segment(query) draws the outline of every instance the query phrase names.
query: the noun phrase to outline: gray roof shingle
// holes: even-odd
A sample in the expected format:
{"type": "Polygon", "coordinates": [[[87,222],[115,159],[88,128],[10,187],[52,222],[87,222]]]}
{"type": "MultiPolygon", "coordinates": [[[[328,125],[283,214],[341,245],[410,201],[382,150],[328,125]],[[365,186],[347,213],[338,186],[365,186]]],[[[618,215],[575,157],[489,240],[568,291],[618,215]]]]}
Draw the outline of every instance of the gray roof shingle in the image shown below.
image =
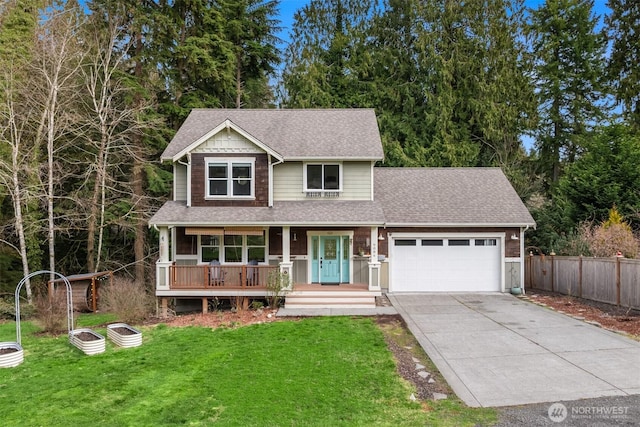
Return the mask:
{"type": "Polygon", "coordinates": [[[150,224],[161,225],[217,226],[250,225],[334,225],[384,225],[384,215],[382,209],[378,203],[369,201],[316,200],[308,201],[287,201],[275,202],[273,208],[263,207],[186,207],[186,202],[172,201],[166,202],[150,220],[150,224]]]}
{"type": "Polygon", "coordinates": [[[482,226],[497,225],[532,226],[536,223],[500,168],[375,168],[374,188],[374,198],[383,207],[386,224],[391,225],[477,225],[482,226]]]}
{"type": "Polygon", "coordinates": [[[161,156],[162,160],[169,160],[228,119],[279,154],[286,160],[297,159],[363,159],[380,160],[384,156],[375,113],[373,109],[194,109],[187,118],[161,156]]]}
{"type": "Polygon", "coordinates": [[[185,202],[169,201],[151,218],[150,223],[158,225],[224,226],[235,225],[320,225],[455,226],[534,226],[535,222],[506,177],[499,168],[375,168],[375,201],[319,200],[275,202],[273,207],[186,207],[185,202]]]}

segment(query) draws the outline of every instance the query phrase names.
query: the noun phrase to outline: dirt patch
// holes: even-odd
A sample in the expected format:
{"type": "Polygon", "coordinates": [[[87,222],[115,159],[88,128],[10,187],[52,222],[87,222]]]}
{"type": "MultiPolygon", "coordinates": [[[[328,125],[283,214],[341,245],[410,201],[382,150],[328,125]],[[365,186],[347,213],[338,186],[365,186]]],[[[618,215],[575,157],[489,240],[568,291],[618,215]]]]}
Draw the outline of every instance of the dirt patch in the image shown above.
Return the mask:
{"type": "Polygon", "coordinates": [[[16,348],[0,348],[0,355],[2,355],[14,353],[20,351],[16,348]]]}
{"type": "Polygon", "coordinates": [[[596,323],[604,328],[629,335],[635,339],[640,340],[640,312],[623,307],[613,305],[564,295],[541,290],[529,289],[525,298],[535,303],[544,305],[554,310],[589,322],[596,323]]]}
{"type": "Polygon", "coordinates": [[[245,310],[220,310],[204,314],[200,313],[194,313],[172,316],[167,319],[155,319],[150,323],[157,323],[161,322],[169,326],[177,327],[196,326],[215,328],[223,327],[232,328],[242,326],[280,321],[283,319],[275,317],[277,310],[267,309],[247,309],[245,310]]]}

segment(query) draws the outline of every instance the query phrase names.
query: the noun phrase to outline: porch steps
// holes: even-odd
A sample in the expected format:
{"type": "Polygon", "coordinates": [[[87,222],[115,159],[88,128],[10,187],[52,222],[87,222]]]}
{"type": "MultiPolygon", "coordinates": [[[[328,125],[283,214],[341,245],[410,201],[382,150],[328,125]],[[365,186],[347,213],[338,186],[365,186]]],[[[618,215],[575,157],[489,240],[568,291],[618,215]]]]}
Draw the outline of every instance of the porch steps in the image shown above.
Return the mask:
{"type": "Polygon", "coordinates": [[[285,296],[285,308],[376,308],[375,296],[379,293],[367,291],[292,291],[285,296]]]}

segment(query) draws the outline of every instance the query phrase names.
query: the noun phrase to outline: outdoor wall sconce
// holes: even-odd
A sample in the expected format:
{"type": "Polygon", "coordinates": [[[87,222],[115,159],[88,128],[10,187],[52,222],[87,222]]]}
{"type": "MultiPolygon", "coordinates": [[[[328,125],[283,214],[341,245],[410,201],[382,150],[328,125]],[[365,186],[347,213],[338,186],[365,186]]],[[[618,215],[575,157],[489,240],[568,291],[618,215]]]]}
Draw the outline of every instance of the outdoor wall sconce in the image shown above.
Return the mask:
{"type": "Polygon", "coordinates": [[[297,241],[297,234],[295,231],[293,234],[293,241],[297,241]]]}
{"type": "Polygon", "coordinates": [[[514,233],[513,233],[510,238],[512,240],[519,240],[519,237],[514,233]]]}

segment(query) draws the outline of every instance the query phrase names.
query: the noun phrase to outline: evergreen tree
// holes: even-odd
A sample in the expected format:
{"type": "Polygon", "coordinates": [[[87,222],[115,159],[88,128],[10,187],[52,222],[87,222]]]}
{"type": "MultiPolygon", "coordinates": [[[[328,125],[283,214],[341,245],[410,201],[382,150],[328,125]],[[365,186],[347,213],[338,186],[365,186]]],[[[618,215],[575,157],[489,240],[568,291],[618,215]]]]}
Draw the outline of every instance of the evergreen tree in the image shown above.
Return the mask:
{"type": "Polygon", "coordinates": [[[604,102],[606,90],[601,77],[604,73],[606,42],[604,35],[596,32],[597,18],[592,12],[593,0],[547,0],[536,10],[532,11],[529,32],[532,44],[531,48],[536,61],[534,78],[536,83],[539,100],[540,124],[536,133],[536,142],[540,155],[541,165],[550,186],[560,178],[562,160],[572,162],[584,144],[585,138],[590,135],[595,125],[601,122],[604,117],[604,102]]]}
{"type": "Polygon", "coordinates": [[[636,0],[609,0],[607,5],[611,9],[611,13],[605,18],[609,37],[612,42],[612,49],[608,64],[609,75],[612,81],[615,95],[617,102],[623,104],[626,117],[636,130],[640,130],[640,3],[636,0]]]}
{"type": "Polygon", "coordinates": [[[282,103],[289,108],[329,107],[334,108],[367,106],[367,90],[369,55],[365,47],[372,20],[376,15],[376,0],[313,0],[294,15],[294,23],[290,37],[292,41],[285,51],[282,79],[283,88],[282,103]]]}
{"type": "Polygon", "coordinates": [[[254,108],[267,106],[273,97],[269,83],[269,79],[272,75],[279,60],[279,52],[276,46],[278,40],[275,34],[279,29],[279,21],[273,18],[277,15],[278,2],[274,0],[265,1],[261,0],[225,0],[220,2],[222,12],[225,22],[225,37],[231,44],[235,57],[234,61],[235,71],[235,87],[233,92],[228,93],[223,101],[224,106],[230,106],[229,97],[235,93],[232,105],[238,108],[245,107],[254,108]]]}

